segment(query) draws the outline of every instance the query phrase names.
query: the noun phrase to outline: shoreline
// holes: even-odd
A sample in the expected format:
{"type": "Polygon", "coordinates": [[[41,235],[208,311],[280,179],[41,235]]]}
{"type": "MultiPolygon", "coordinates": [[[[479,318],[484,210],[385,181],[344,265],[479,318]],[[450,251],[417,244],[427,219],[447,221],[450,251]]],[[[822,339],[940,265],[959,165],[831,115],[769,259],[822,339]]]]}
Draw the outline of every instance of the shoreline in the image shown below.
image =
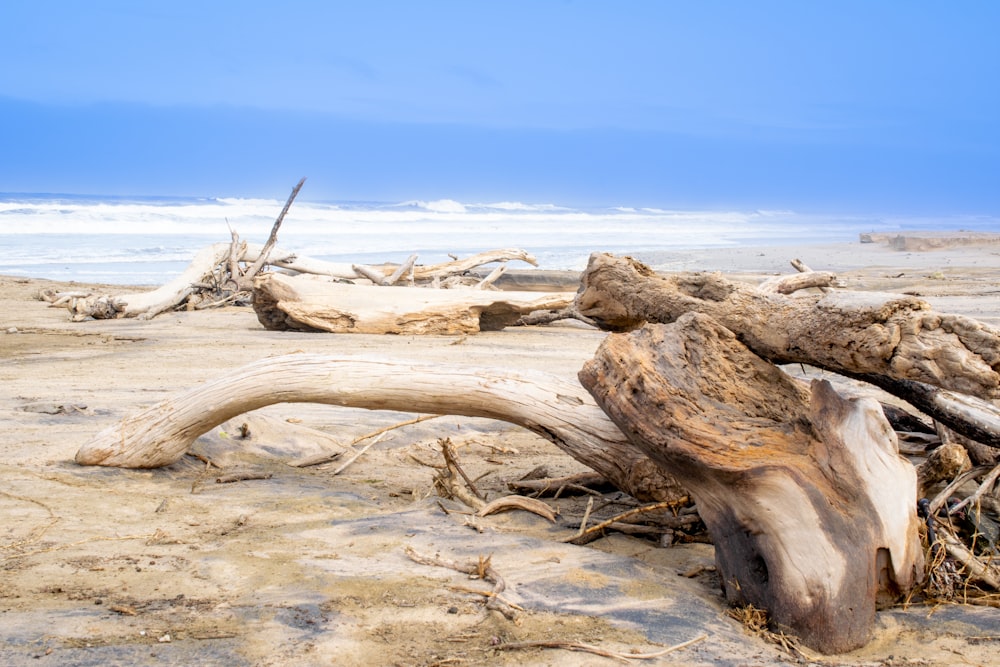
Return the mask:
{"type": "MultiPolygon", "coordinates": [[[[887,265],[925,268],[941,254],[946,256],[957,248],[964,248],[963,263],[974,264],[995,261],[1000,248],[1000,233],[969,231],[903,231],[890,233],[863,233],[852,241],[802,243],[793,240],[783,243],[682,247],[647,250],[637,246],[623,246],[607,249],[595,244],[593,251],[632,255],[658,271],[721,271],[729,273],[776,272],[783,273],[789,270],[788,260],[798,258],[814,269],[839,271],[887,265]]],[[[153,258],[142,261],[117,261],[122,251],[118,249],[114,258],[103,261],[57,262],[20,265],[9,260],[0,274],[67,282],[157,286],[180,274],[190,260],[153,258]]],[[[589,253],[568,248],[542,246],[524,249],[535,254],[544,266],[547,253],[556,252],[561,258],[560,268],[533,268],[521,262],[511,262],[509,268],[521,271],[581,271],[589,253]],[[567,262],[567,255],[577,258],[567,262]]],[[[355,256],[317,254],[314,258],[342,262],[382,264],[386,262],[401,261],[412,253],[371,251],[355,256]]],[[[441,250],[418,253],[418,264],[431,264],[448,261],[450,256],[441,250]]]]}
{"type": "MultiPolygon", "coordinates": [[[[304,447],[301,429],[314,429],[343,443],[408,420],[413,415],[285,403],[254,412],[283,426],[276,430],[253,426],[262,440],[233,449],[233,440],[216,434],[198,440],[205,448],[271,474],[270,478],[218,485],[204,463],[190,458],[166,468],[139,470],[80,467],[72,459],[81,442],[138,410],[260,358],[297,352],[384,357],[541,371],[572,378],[607,334],[574,324],[511,328],[462,337],[267,332],[248,308],[165,313],[151,320],[69,321],[67,311],[34,299],[40,287],[70,283],[0,275],[0,375],[7,390],[0,398],[0,470],[5,482],[0,509],[8,518],[0,544],[5,574],[0,586],[0,656],[7,665],[34,665],[48,650],[60,664],[145,663],[153,651],[163,662],[238,664],[383,664],[388,660],[417,664],[450,658],[505,664],[579,665],[580,654],[549,651],[487,653],[490,641],[579,640],[615,650],[648,652],[708,633],[710,638],[672,657],[688,664],[787,664],[795,660],[727,617],[711,569],[689,578],[677,575],[713,565],[712,547],[700,543],[661,548],[649,541],[614,533],[584,548],[561,543],[568,529],[517,511],[476,519],[440,510],[461,508],[435,496],[431,470],[413,460],[435,461],[437,439],[451,437],[469,474],[490,498],[509,492],[506,484],[543,465],[552,477],[586,470],[550,443],[517,427],[491,420],[443,417],[394,429],[341,474],[286,465],[304,447]],[[482,611],[481,598],[453,590],[466,578],[408,561],[405,547],[462,561],[488,555],[509,586],[504,596],[527,609],[520,627],[482,611]]],[[[793,270],[788,262],[796,257],[817,270],[835,270],[847,288],[918,294],[941,312],[959,312],[1000,327],[1000,246],[988,244],[909,252],[858,243],[694,251],[660,259],[678,270],[721,270],[734,279],[753,281],[793,270]]],[[[952,663],[956,653],[983,665],[993,659],[994,643],[969,638],[1000,635],[996,610],[950,605],[934,613],[896,608],[880,613],[871,645],[834,659],[839,665],[903,660],[952,663]]],[[[566,516],[580,516],[587,501],[570,496],[551,502],[566,516]]]]}

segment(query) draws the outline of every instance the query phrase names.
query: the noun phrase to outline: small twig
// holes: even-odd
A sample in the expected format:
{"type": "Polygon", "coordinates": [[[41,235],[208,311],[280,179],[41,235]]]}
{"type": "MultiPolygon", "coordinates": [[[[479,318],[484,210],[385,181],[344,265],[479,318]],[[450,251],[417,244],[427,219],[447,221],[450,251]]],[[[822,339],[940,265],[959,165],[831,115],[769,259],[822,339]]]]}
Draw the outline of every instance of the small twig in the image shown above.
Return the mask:
{"type": "Polygon", "coordinates": [[[970,504],[977,501],[988,492],[1000,476],[1000,465],[996,465],[986,476],[976,491],[957,504],[948,508],[948,513],[952,514],[960,510],[970,504]]]}
{"type": "Polygon", "coordinates": [[[354,439],[350,444],[351,446],[365,440],[402,427],[441,417],[443,415],[422,415],[415,418],[387,426],[365,434],[354,439]]]}
{"type": "Polygon", "coordinates": [[[423,415],[415,418],[384,427],[355,438],[350,444],[350,447],[362,441],[371,438],[375,439],[348,459],[331,474],[337,475],[353,463],[358,458],[379,441],[389,432],[407,425],[411,425],[439,417],[439,415],[423,415]]]}
{"type": "Polygon", "coordinates": [[[252,289],[252,285],[249,284],[267,262],[269,254],[271,250],[277,242],[277,234],[285,216],[296,197],[306,181],[304,176],[295,186],[289,196],[284,206],[272,227],[271,231],[257,258],[238,280],[238,284],[241,290],[247,290],[252,289]]]}
{"type": "Polygon", "coordinates": [[[408,257],[406,261],[402,264],[387,278],[383,278],[382,285],[385,286],[391,286],[400,280],[400,279],[406,272],[411,271],[419,255],[413,254],[408,257]]]}
{"type": "Polygon", "coordinates": [[[332,475],[336,476],[348,467],[368,450],[382,439],[388,431],[387,430],[380,433],[371,441],[336,469],[333,471],[332,475]]]}
{"type": "Polygon", "coordinates": [[[439,440],[446,463],[446,464],[461,476],[472,493],[481,501],[485,501],[485,499],[476,487],[473,481],[464,471],[458,461],[457,455],[449,438],[439,440]]]}
{"type": "Polygon", "coordinates": [[[956,490],[971,480],[991,470],[990,466],[979,466],[965,472],[954,480],[931,501],[929,508],[930,514],[936,514],[956,490]]]}
{"type": "Polygon", "coordinates": [[[480,556],[477,562],[463,564],[436,556],[432,557],[418,554],[409,545],[405,549],[406,555],[413,561],[421,564],[451,569],[466,574],[475,576],[493,584],[493,590],[487,593],[475,592],[486,597],[486,608],[500,612],[507,619],[519,624],[517,612],[524,610],[518,606],[503,599],[499,596],[505,589],[505,584],[503,579],[491,564],[491,557],[480,556]]]}
{"type": "Polygon", "coordinates": [[[616,523],[636,515],[664,509],[672,509],[687,503],[689,498],[685,497],[675,501],[665,501],[634,508],[599,523],[585,530],[584,526],[588,517],[591,503],[588,503],[588,512],[581,524],[580,532],[576,535],[562,541],[579,545],[585,544],[597,538],[602,530],[616,523]]]}
{"type": "Polygon", "coordinates": [[[215,481],[220,484],[231,483],[250,480],[260,480],[269,479],[273,476],[272,473],[258,470],[243,470],[224,473],[218,476],[215,481]]]}
{"type": "Polygon", "coordinates": [[[303,468],[329,463],[343,455],[344,451],[337,451],[335,452],[324,452],[290,461],[286,464],[293,467],[303,468]]]}
{"type": "Polygon", "coordinates": [[[579,530],[576,536],[570,540],[565,541],[571,541],[584,535],[585,529],[593,508],[594,496],[589,496],[587,506],[579,528],[579,530]]]}
{"type": "Polygon", "coordinates": [[[604,649],[594,646],[577,642],[551,641],[530,641],[502,643],[493,648],[501,650],[515,650],[537,648],[551,648],[590,653],[596,655],[621,660],[628,663],[634,660],[648,660],[655,659],[690,646],[707,638],[708,634],[702,634],[695,638],[656,652],[646,653],[623,653],[604,649]]]}
{"type": "Polygon", "coordinates": [[[507,267],[507,263],[503,262],[495,268],[484,278],[474,286],[474,289],[482,290],[490,286],[506,272],[507,267]]]}
{"type": "Polygon", "coordinates": [[[946,525],[938,525],[938,536],[950,556],[964,565],[970,579],[981,581],[995,590],[1000,590],[1000,571],[995,565],[984,563],[950,531],[946,525]]]}
{"type": "Polygon", "coordinates": [[[485,505],[477,511],[477,516],[483,517],[498,512],[511,509],[521,509],[538,515],[552,522],[556,521],[556,512],[549,506],[545,503],[536,499],[522,496],[503,496],[485,505]]]}

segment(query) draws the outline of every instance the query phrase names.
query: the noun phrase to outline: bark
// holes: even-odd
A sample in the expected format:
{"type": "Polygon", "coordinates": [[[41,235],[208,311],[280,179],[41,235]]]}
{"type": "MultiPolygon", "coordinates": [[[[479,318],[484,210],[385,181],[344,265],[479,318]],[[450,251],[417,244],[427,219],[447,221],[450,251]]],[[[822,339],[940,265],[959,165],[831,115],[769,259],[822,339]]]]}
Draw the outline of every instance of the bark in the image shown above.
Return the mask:
{"type": "Polygon", "coordinates": [[[674,500],[686,494],[676,481],[631,445],[577,382],[542,373],[512,373],[503,369],[454,366],[305,354],[296,354],[261,360],[134,414],[100,432],[77,452],[76,460],[79,464],[151,469],[178,461],[201,434],[242,413],[280,402],[308,402],[367,409],[487,417],[511,422],[541,435],[630,495],[647,501],[674,500]]]}
{"type": "Polygon", "coordinates": [[[915,507],[916,477],[913,466],[898,455],[896,438],[874,399],[842,399],[826,381],[814,381],[810,392],[739,342],[733,333],[706,315],[689,312],[670,325],[649,325],[629,334],[609,336],[580,373],[580,380],[634,445],[685,482],[714,540],[717,563],[727,597],[733,603],[766,609],[775,627],[796,633],[810,647],[827,653],[848,651],[866,644],[872,631],[877,603],[896,598],[910,589],[921,576],[923,565],[915,507]]]}
{"type": "Polygon", "coordinates": [[[670,323],[688,311],[708,314],[731,331],[755,353],[775,363],[806,363],[839,373],[880,375],[897,380],[920,382],[985,399],[1000,399],[1000,331],[968,317],[933,312],[927,303],[914,297],[862,292],[837,292],[783,296],[726,280],[717,274],[689,274],[659,275],[633,259],[595,253],[583,275],[577,303],[580,312],[610,331],[625,331],[649,322],[670,323]]]}
{"type": "Polygon", "coordinates": [[[290,277],[272,273],[259,276],[254,289],[254,308],[261,323],[266,329],[281,330],[287,329],[341,333],[450,334],[471,333],[483,330],[497,330],[516,323],[521,316],[538,310],[559,309],[569,306],[573,301],[573,293],[535,293],[501,292],[468,289],[458,290],[413,289],[402,287],[377,287],[323,282],[316,280],[290,277]]]}

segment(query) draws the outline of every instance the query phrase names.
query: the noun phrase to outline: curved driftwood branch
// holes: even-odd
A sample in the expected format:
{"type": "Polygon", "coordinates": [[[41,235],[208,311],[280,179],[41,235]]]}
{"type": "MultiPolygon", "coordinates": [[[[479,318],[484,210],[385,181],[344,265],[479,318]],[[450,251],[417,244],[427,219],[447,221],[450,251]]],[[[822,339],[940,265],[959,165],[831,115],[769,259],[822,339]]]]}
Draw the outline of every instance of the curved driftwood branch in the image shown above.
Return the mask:
{"type": "Polygon", "coordinates": [[[913,466],[898,454],[896,438],[875,399],[841,399],[826,381],[815,381],[810,393],[776,367],[750,352],[731,332],[704,314],[688,313],[669,325],[648,325],[633,333],[609,336],[580,373],[580,380],[634,445],[685,482],[716,545],[716,559],[727,597],[735,604],[750,604],[768,611],[773,624],[798,634],[807,645],[825,652],[842,652],[864,645],[870,638],[877,603],[907,593],[923,574],[916,510],[916,476],[913,466]]]}
{"type": "Polygon", "coordinates": [[[543,436],[629,494],[644,500],[669,500],[685,495],[683,489],[654,463],[633,447],[578,383],[543,373],[514,373],[501,369],[305,354],[297,354],[263,359],[132,415],[102,431],[77,451],[76,460],[79,464],[139,468],[157,467],[176,462],[199,436],[215,426],[244,412],[281,402],[308,402],[359,408],[494,418],[519,425],[543,436]]]}
{"type": "Polygon", "coordinates": [[[648,323],[669,323],[688,312],[704,313],[717,320],[757,354],[775,363],[805,363],[840,373],[882,375],[892,379],[921,382],[986,399],[1000,399],[1000,332],[972,318],[933,312],[927,303],[914,297],[865,292],[832,291],[816,295],[800,295],[790,298],[726,280],[719,274],[684,274],[660,275],[632,258],[594,253],[584,274],[577,304],[579,311],[610,331],[626,331],[648,323]]]}

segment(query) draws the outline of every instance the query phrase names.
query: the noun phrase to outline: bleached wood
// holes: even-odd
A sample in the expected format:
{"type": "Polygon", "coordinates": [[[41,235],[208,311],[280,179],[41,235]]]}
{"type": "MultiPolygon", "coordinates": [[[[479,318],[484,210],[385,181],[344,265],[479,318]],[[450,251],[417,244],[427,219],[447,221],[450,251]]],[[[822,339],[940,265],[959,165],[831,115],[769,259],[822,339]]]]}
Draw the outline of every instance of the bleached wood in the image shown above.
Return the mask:
{"type": "Polygon", "coordinates": [[[520,316],[537,310],[560,309],[572,304],[574,293],[503,292],[468,289],[441,290],[348,285],[273,274],[259,275],[254,288],[254,309],[265,328],[278,330],[291,329],[324,331],[341,333],[449,334],[472,333],[482,330],[496,330],[515,323],[520,316]]]}
{"type": "Polygon", "coordinates": [[[673,500],[685,494],[676,481],[632,446],[577,382],[544,373],[514,373],[503,369],[309,354],[296,354],[263,359],[136,413],[101,431],[78,451],[76,460],[79,464],[151,469],[178,461],[201,434],[236,415],[269,405],[285,402],[306,402],[380,410],[487,417],[517,424],[550,440],[574,458],[599,473],[622,490],[642,500],[673,500]]]}

